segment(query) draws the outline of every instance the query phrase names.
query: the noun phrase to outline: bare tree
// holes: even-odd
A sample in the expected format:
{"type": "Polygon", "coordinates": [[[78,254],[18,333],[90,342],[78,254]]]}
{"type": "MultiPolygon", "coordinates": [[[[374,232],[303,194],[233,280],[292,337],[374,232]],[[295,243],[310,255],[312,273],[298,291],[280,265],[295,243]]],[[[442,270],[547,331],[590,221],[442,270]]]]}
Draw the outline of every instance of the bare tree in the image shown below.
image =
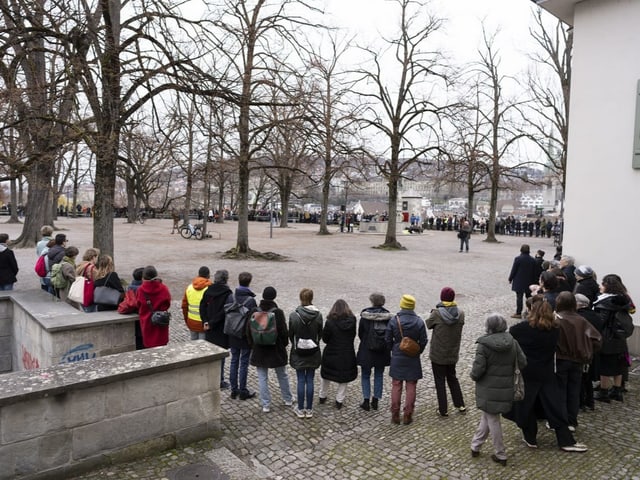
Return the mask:
{"type": "Polygon", "coordinates": [[[555,28],[548,28],[543,21],[541,11],[536,12],[536,28],[529,31],[541,49],[541,53],[532,54],[531,57],[538,68],[530,72],[528,86],[533,97],[532,114],[526,116],[535,133],[533,138],[544,154],[548,165],[557,176],[564,192],[566,184],[566,169],[571,72],[571,62],[573,43],[573,29],[559,21],[555,24],[555,28]]]}
{"type": "Polygon", "coordinates": [[[441,150],[437,139],[438,125],[444,108],[437,105],[432,97],[436,83],[447,81],[444,69],[440,63],[441,57],[439,53],[428,49],[429,43],[442,24],[441,20],[425,11],[425,2],[411,0],[394,0],[400,10],[399,32],[395,38],[384,40],[392,51],[397,78],[388,79],[386,75],[389,69],[382,55],[370,49],[365,49],[373,58],[373,70],[360,70],[362,82],[373,88],[361,92],[362,96],[370,101],[371,105],[360,120],[364,128],[372,128],[389,142],[387,153],[376,161],[378,170],[387,180],[389,189],[388,202],[389,220],[385,240],[381,247],[394,249],[403,248],[396,236],[398,189],[401,179],[407,178],[411,170],[421,169],[431,163],[428,156],[441,150]]]}
{"type": "Polygon", "coordinates": [[[306,19],[288,10],[307,11],[319,11],[304,0],[282,0],[278,1],[262,0],[226,0],[214,3],[221,16],[214,22],[223,32],[218,39],[218,50],[225,54],[229,63],[229,77],[234,77],[240,91],[240,99],[237,104],[238,114],[236,127],[238,136],[237,147],[238,173],[238,229],[235,253],[245,255],[249,253],[248,216],[249,182],[253,159],[261,149],[268,135],[264,125],[255,123],[253,113],[255,108],[269,103],[271,96],[269,89],[270,83],[278,75],[273,75],[273,71],[283,71],[287,68],[275,52],[279,49],[285,54],[291,54],[293,50],[300,47],[296,36],[297,27],[309,25],[306,19]]]}

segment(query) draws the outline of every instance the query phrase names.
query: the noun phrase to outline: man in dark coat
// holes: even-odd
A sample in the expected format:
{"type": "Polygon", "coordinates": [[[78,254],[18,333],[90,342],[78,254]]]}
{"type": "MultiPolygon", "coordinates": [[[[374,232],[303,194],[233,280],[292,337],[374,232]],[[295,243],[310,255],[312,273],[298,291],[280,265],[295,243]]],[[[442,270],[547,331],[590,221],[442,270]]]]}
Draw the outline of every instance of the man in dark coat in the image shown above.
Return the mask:
{"type": "Polygon", "coordinates": [[[511,318],[521,318],[523,307],[523,296],[524,294],[527,298],[531,296],[529,286],[539,281],[536,276],[537,268],[536,260],[530,254],[530,248],[528,244],[523,244],[520,249],[521,254],[514,259],[511,271],[508,280],[511,285],[511,289],[516,293],[516,312],[511,318]]]}
{"type": "MultiPolygon", "coordinates": [[[[225,349],[229,348],[229,342],[228,335],[224,334],[224,323],[225,317],[224,306],[231,291],[227,283],[229,274],[227,270],[219,270],[215,272],[213,279],[213,284],[208,287],[204,294],[200,304],[200,316],[204,326],[206,340],[225,349]]],[[[220,388],[225,389],[229,388],[230,384],[224,380],[224,372],[225,358],[221,358],[220,388]]]]}

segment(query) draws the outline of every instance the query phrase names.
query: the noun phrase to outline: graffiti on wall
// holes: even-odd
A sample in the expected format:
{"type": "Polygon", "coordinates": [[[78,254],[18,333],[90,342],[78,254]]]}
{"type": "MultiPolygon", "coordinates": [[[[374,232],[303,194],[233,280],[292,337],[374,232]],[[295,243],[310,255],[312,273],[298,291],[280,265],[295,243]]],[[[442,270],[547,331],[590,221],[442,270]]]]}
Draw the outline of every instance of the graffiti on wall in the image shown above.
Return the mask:
{"type": "Polygon", "coordinates": [[[78,361],[91,359],[96,358],[97,354],[93,351],[94,345],[89,343],[78,345],[72,348],[62,355],[60,362],[61,364],[78,362],[78,361]]]}
{"type": "Polygon", "coordinates": [[[30,370],[40,368],[39,360],[30,353],[24,345],[21,345],[22,356],[21,356],[23,368],[26,370],[30,370]]]}

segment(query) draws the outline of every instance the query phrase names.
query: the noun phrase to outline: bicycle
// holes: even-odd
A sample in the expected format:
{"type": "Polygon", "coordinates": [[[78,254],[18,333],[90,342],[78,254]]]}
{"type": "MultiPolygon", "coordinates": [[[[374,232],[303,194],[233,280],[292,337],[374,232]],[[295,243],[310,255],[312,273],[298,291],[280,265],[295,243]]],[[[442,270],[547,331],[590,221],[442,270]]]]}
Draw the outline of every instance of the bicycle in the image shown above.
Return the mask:
{"type": "Polygon", "coordinates": [[[204,234],[201,226],[199,225],[184,224],[179,227],[179,232],[182,237],[186,239],[190,239],[190,238],[194,237],[198,240],[202,239],[204,234]]]}
{"type": "Polygon", "coordinates": [[[142,211],[141,211],[137,213],[136,222],[137,220],[140,224],[144,224],[146,220],[146,212],[142,211]]]}

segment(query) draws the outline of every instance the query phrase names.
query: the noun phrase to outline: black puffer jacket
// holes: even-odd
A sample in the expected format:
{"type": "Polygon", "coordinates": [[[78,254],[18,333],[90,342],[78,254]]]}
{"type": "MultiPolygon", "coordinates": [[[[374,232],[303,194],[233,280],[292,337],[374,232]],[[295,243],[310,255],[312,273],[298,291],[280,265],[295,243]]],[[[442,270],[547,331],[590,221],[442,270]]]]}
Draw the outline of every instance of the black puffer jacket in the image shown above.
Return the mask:
{"type": "Polygon", "coordinates": [[[224,348],[229,348],[229,340],[227,335],[223,333],[225,317],[224,305],[228,296],[231,292],[229,286],[225,283],[214,283],[207,288],[202,298],[200,306],[200,316],[203,322],[209,324],[209,330],[205,331],[205,339],[214,344],[224,348]]]}
{"type": "Polygon", "coordinates": [[[354,315],[335,319],[328,319],[324,328],[322,338],[326,345],[322,354],[321,373],[321,377],[327,380],[339,383],[347,383],[357,379],[357,368],[354,341],[356,333],[356,320],[354,315]]]}
{"type": "Polygon", "coordinates": [[[261,311],[272,311],[275,315],[277,334],[276,345],[259,345],[253,344],[250,332],[250,324],[246,325],[248,329],[247,338],[252,347],[252,351],[250,359],[250,364],[257,367],[274,368],[287,365],[288,358],[287,357],[288,333],[284,312],[280,309],[274,301],[262,300],[257,308],[261,311]]]}
{"type": "Polygon", "coordinates": [[[605,355],[624,354],[627,350],[627,345],[626,338],[632,334],[634,328],[632,319],[628,312],[629,308],[629,299],[624,295],[619,294],[615,295],[606,293],[599,296],[594,305],[594,309],[600,316],[603,322],[602,331],[600,332],[602,336],[602,347],[600,353],[605,355]]]}
{"type": "Polygon", "coordinates": [[[307,338],[312,339],[319,347],[323,330],[323,317],[319,310],[312,304],[307,306],[298,306],[295,311],[289,315],[289,338],[292,345],[290,355],[290,364],[293,369],[304,369],[308,368],[315,369],[319,367],[321,362],[321,354],[319,348],[313,355],[299,355],[296,349],[296,343],[299,338],[307,338]]]}

